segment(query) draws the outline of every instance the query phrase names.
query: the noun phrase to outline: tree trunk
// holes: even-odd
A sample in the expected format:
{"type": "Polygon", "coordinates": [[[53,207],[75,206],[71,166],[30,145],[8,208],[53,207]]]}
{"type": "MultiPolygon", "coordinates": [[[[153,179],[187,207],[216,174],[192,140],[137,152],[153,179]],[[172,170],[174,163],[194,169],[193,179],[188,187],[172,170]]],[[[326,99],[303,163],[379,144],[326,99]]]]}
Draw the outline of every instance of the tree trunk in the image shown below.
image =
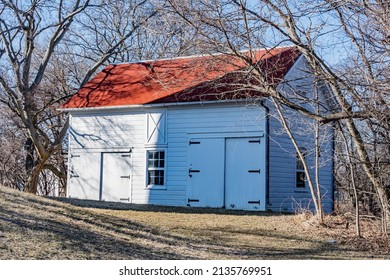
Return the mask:
{"type": "Polygon", "coordinates": [[[320,150],[319,131],[319,125],[318,121],[316,121],[315,126],[315,182],[317,194],[317,199],[319,207],[318,210],[318,214],[320,223],[323,224],[324,216],[323,212],[322,201],[320,184],[319,165],[320,150]]]}
{"type": "Polygon", "coordinates": [[[314,187],[313,181],[310,174],[309,168],[307,164],[306,160],[288,124],[287,123],[280,106],[277,102],[278,102],[274,97],[270,97],[273,102],[280,118],[280,120],[285,130],[293,144],[294,147],[298,155],[302,162],[307,180],[313,201],[316,212],[316,214],[319,224],[323,225],[324,223],[322,207],[322,204],[319,204],[318,196],[319,197],[321,196],[320,192],[317,193],[315,188],[314,187]]]}
{"type": "Polygon", "coordinates": [[[25,170],[27,175],[29,176],[31,172],[34,167],[34,154],[35,148],[32,140],[29,136],[25,142],[24,148],[26,152],[25,159],[25,170]]]}
{"type": "Polygon", "coordinates": [[[26,183],[25,191],[29,193],[36,194],[38,193],[38,188],[39,178],[40,174],[43,169],[44,164],[41,162],[40,162],[32,169],[29,175],[28,179],[26,183]]]}
{"type": "Polygon", "coordinates": [[[345,135],[341,125],[338,121],[338,126],[341,134],[342,136],[346,151],[348,163],[350,170],[351,181],[354,194],[355,206],[355,228],[356,226],[355,232],[358,237],[361,237],[360,221],[359,204],[358,193],[356,184],[355,180],[355,176],[354,167],[351,159],[352,151],[349,149],[348,142],[345,135]]]}
{"type": "Polygon", "coordinates": [[[384,188],[378,181],[374,173],[371,165],[370,160],[359,132],[354,124],[352,119],[346,119],[347,128],[350,133],[357,150],[358,155],[361,162],[364,170],[372,184],[378,197],[379,202],[382,210],[382,229],[384,234],[387,235],[387,228],[389,213],[388,202],[388,198],[384,188]]]}
{"type": "MultiPolygon", "coordinates": [[[[319,218],[321,225],[323,222],[324,217],[323,219],[324,213],[323,215],[322,199],[321,192],[320,179],[319,168],[320,162],[319,162],[321,150],[320,152],[320,125],[318,120],[315,120],[315,182],[317,194],[317,198],[319,207],[318,212],[319,218]]],[[[315,91],[315,99],[316,113],[320,115],[320,110],[319,103],[320,103],[318,90],[319,86],[317,82],[316,84],[315,91]]]]}

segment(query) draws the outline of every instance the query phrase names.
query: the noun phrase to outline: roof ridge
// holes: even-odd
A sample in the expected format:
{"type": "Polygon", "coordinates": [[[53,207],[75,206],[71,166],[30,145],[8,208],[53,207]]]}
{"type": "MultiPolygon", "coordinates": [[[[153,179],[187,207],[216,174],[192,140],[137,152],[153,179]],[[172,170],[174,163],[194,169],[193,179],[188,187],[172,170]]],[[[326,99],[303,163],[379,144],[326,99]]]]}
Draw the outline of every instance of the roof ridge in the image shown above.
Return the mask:
{"type": "MultiPolygon", "coordinates": [[[[154,59],[142,60],[125,62],[113,63],[108,64],[111,65],[119,65],[136,64],[147,63],[151,62],[166,61],[173,60],[186,59],[197,58],[215,56],[233,54],[233,52],[228,53],[228,52],[224,53],[222,52],[214,52],[216,53],[206,54],[201,54],[185,56],[173,57],[162,58],[158,59],[154,59]]],[[[284,48],[287,49],[291,49],[295,47],[294,45],[288,45],[286,46],[268,47],[252,49],[252,51],[258,51],[267,50],[267,51],[271,50],[284,48]]],[[[249,51],[251,50],[249,49],[243,49],[238,51],[241,53],[249,51]]]]}

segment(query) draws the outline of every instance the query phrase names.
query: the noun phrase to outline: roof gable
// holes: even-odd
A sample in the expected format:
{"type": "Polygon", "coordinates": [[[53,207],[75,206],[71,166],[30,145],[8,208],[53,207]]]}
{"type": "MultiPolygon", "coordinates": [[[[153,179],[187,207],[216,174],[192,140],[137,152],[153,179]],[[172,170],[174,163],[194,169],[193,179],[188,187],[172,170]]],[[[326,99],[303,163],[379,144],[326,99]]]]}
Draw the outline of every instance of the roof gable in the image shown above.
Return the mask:
{"type": "MultiPolygon", "coordinates": [[[[227,87],[230,81],[237,79],[237,71],[242,70],[246,66],[243,60],[235,56],[227,54],[181,58],[143,62],[109,65],[87,83],[62,106],[62,108],[78,108],[135,105],[141,105],[157,103],[184,102],[189,102],[224,99],[238,99],[238,96],[227,93],[231,92],[227,87]]],[[[297,59],[300,54],[294,46],[269,50],[261,50],[255,51],[253,60],[258,63],[266,75],[269,83],[278,84],[297,59]]]]}

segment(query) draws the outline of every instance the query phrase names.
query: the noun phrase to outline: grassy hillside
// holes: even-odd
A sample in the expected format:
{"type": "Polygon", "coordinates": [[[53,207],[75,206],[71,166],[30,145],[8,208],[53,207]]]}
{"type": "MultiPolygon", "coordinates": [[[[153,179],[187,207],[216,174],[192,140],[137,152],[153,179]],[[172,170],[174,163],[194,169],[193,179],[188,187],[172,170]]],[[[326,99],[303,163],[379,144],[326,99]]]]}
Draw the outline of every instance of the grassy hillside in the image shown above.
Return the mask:
{"type": "Polygon", "coordinates": [[[218,210],[128,205],[124,204],[88,202],[73,200],[60,201],[31,195],[0,187],[0,259],[265,259],[322,259],[389,258],[387,240],[380,240],[374,244],[370,239],[353,239],[352,235],[353,229],[345,229],[344,221],[330,220],[332,229],[314,226],[312,220],[303,216],[240,212],[218,210]]]}

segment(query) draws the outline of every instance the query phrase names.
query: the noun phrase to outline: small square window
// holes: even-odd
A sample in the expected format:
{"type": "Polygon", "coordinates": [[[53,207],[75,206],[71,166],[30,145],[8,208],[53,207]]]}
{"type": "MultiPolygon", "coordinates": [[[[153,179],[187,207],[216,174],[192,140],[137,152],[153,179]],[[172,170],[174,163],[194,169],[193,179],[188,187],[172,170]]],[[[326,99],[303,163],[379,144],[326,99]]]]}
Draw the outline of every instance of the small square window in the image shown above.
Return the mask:
{"type": "Polygon", "coordinates": [[[147,179],[147,185],[150,186],[164,186],[165,180],[165,151],[148,151],[147,164],[147,172],[148,170],[147,179]]]}

